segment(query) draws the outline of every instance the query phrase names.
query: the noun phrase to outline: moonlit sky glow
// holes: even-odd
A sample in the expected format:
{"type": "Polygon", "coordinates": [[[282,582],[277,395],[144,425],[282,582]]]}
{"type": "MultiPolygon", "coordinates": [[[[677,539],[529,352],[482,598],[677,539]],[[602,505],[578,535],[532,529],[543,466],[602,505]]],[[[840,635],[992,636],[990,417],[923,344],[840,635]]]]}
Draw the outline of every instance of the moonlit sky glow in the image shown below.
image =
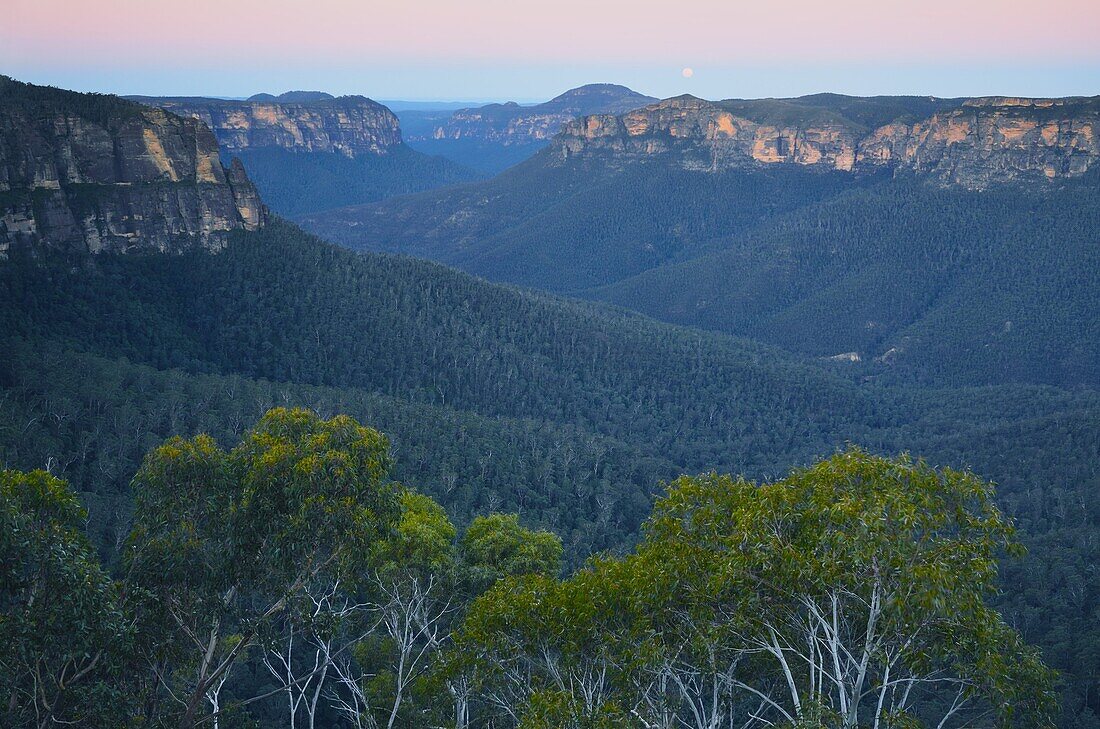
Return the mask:
{"type": "Polygon", "coordinates": [[[380,99],[540,100],[586,82],[618,82],[660,98],[687,92],[709,98],[785,96],[826,91],[860,94],[912,93],[945,96],[990,94],[1041,95],[1100,94],[1100,3],[1096,0],[907,0],[788,0],[782,4],[749,0],[681,0],[675,3],[569,0],[532,4],[509,0],[75,0],[0,0],[0,72],[28,81],[78,89],[125,93],[238,96],[295,89],[364,94],[380,99]]]}

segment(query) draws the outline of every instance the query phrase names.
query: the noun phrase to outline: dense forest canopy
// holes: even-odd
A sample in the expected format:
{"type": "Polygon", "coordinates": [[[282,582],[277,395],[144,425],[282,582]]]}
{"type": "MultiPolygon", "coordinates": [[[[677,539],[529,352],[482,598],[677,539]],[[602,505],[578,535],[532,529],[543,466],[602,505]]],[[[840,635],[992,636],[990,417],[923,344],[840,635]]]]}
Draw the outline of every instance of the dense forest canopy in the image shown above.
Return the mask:
{"type": "Polygon", "coordinates": [[[1100,277],[1100,179],[1095,171],[1078,180],[1039,187],[1005,184],[981,191],[939,185],[913,175],[884,176],[800,169],[795,165],[713,172],[680,169],[672,158],[622,162],[613,155],[558,163],[551,150],[486,182],[303,216],[303,225],[326,238],[358,249],[399,252],[438,260],[487,278],[612,302],[662,320],[747,337],[812,357],[858,356],[853,375],[941,385],[1019,382],[1091,386],[1100,380],[1100,336],[1095,313],[1100,277]]]}
{"type": "Polygon", "coordinates": [[[0,606],[0,680],[8,726],[231,727],[270,724],[282,713],[292,726],[411,727],[715,727],[728,719],[754,726],[909,727],[932,717],[941,726],[970,726],[975,717],[999,726],[1051,726],[1056,704],[1052,672],[985,600],[993,588],[1000,553],[1019,554],[1011,524],[992,502],[992,486],[972,474],[849,450],[775,483],[757,484],[712,474],[678,479],[657,503],[638,548],[622,558],[604,557],[562,581],[560,539],[550,532],[530,531],[513,514],[480,515],[460,534],[437,502],[389,479],[391,460],[386,436],[343,415],[326,420],[307,410],[271,409],[228,451],[206,435],[170,438],[147,454],[133,481],[134,516],[116,578],[102,568],[80,526],[86,515],[66,483],[43,471],[0,471],[0,606]]]}
{"type": "Polygon", "coordinates": [[[1027,386],[937,389],[857,383],[833,366],[816,365],[752,342],[664,325],[624,311],[493,285],[433,264],[388,255],[358,255],[321,242],[278,222],[260,232],[241,234],[219,255],[56,257],[15,255],[0,269],[0,295],[7,318],[6,358],[0,364],[0,456],[7,468],[47,468],[70,482],[92,513],[88,531],[100,560],[118,570],[133,514],[129,485],[147,452],[169,437],[210,433],[228,448],[271,406],[308,406],[329,417],[346,412],[385,431],[397,460],[391,475],[444,505],[459,530],[492,511],[517,512],[525,524],[557,532],[571,570],[599,551],[622,552],[637,541],[661,481],[712,469],[767,481],[856,441],[878,454],[911,451],[940,464],[969,467],[999,483],[998,504],[1017,521],[1028,555],[1004,564],[1004,591],[990,599],[1059,671],[1064,726],[1092,726],[1095,714],[1097,576],[1089,567],[1097,555],[1100,404],[1090,390],[1027,386]]]}

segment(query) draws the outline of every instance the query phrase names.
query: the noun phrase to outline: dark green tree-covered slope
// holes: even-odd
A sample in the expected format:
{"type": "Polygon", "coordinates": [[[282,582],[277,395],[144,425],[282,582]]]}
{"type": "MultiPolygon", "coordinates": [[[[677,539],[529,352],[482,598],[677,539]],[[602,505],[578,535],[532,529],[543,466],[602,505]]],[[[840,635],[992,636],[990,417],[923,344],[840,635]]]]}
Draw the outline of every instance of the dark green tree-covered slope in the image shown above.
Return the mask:
{"type": "Polygon", "coordinates": [[[437,265],[400,257],[359,255],[320,242],[287,225],[276,224],[256,235],[239,236],[223,255],[102,257],[47,267],[40,258],[12,259],[2,270],[3,302],[15,333],[27,338],[48,335],[99,354],[125,357],[160,368],[177,367],[196,372],[230,373],[296,383],[363,388],[493,416],[529,417],[571,424],[657,446],[676,459],[711,463],[728,445],[749,437],[738,450],[747,467],[770,465],[770,445],[796,428],[809,454],[875,424],[899,417],[858,386],[754,343],[666,326],[626,312],[490,284],[437,265]],[[684,429],[713,440],[712,452],[681,441],[684,429]]]}
{"type": "Polygon", "coordinates": [[[886,179],[785,168],[703,174],[671,168],[658,162],[638,162],[614,170],[585,160],[549,167],[532,160],[487,183],[390,200],[378,206],[334,211],[304,219],[304,225],[328,238],[360,249],[398,251],[436,259],[489,278],[607,300],[667,321],[750,337],[817,358],[856,352],[863,362],[860,373],[952,384],[1014,382],[1085,384],[1100,381],[1100,332],[1094,312],[1100,298],[1099,187],[1096,176],[1042,190],[1014,185],[975,191],[937,186],[909,177],[886,179]]]}
{"type": "Polygon", "coordinates": [[[1096,486],[1100,473],[1100,405],[1094,392],[1032,387],[920,390],[861,384],[763,345],[658,323],[624,311],[491,284],[431,263],[384,255],[359,255],[318,241],[277,221],[260,232],[238,234],[222,254],[72,257],[15,256],[0,268],[0,304],[5,312],[5,359],[0,370],[0,461],[21,469],[48,466],[71,480],[93,507],[92,534],[108,555],[125,529],[127,512],[122,494],[143,451],[171,434],[209,431],[228,443],[269,405],[304,405],[326,413],[349,412],[375,423],[393,437],[403,479],[441,499],[461,522],[484,509],[518,509],[529,521],[561,531],[573,564],[593,551],[631,543],[661,478],[713,468],[763,479],[855,441],[877,452],[913,451],[940,463],[972,467],[1001,483],[1000,500],[1019,523],[1032,554],[1014,575],[1003,601],[1010,614],[1067,674],[1067,715],[1084,727],[1093,701],[1085,683],[1096,666],[1094,621],[1100,584],[1087,567],[1097,532],[1096,486]],[[1054,573],[1042,567],[1048,559],[1060,560],[1054,573]]]}
{"type": "Polygon", "coordinates": [[[846,193],[726,240],[722,251],[645,273],[587,293],[666,320],[755,338],[819,358],[854,352],[862,359],[861,372],[948,382],[1034,382],[1088,384],[1100,382],[1100,204],[1100,185],[1083,183],[1052,192],[1001,188],[982,192],[935,188],[914,182],[896,182],[846,193]]]}

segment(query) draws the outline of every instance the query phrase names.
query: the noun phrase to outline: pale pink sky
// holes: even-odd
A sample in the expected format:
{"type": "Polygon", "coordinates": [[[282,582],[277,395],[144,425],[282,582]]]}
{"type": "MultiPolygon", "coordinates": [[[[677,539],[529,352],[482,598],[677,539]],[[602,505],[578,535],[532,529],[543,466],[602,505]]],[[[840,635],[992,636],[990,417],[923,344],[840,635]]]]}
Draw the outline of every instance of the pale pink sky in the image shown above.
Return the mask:
{"type": "MultiPolygon", "coordinates": [[[[697,69],[693,82],[706,83],[707,70],[782,64],[792,70],[831,64],[834,68],[949,66],[1025,68],[1030,65],[1088,71],[1087,83],[1100,65],[1100,0],[837,0],[830,2],[807,0],[681,0],[620,2],[613,0],[419,0],[0,0],[0,72],[21,72],[33,76],[99,74],[106,82],[154,83],[157,72],[176,79],[186,68],[203,75],[226,94],[236,74],[242,84],[261,82],[267,69],[273,86],[290,71],[295,79],[310,69],[322,81],[327,71],[356,69],[377,84],[381,68],[404,79],[413,68],[423,77],[413,90],[443,92],[430,82],[433,72],[445,83],[457,67],[470,69],[469,80],[505,78],[523,68],[566,68],[606,73],[618,69],[670,69],[668,84],[685,65],[697,69]]],[[[478,96],[477,88],[453,89],[451,97],[478,96]]],[[[524,96],[522,79],[517,76],[514,96],[524,96]]]]}

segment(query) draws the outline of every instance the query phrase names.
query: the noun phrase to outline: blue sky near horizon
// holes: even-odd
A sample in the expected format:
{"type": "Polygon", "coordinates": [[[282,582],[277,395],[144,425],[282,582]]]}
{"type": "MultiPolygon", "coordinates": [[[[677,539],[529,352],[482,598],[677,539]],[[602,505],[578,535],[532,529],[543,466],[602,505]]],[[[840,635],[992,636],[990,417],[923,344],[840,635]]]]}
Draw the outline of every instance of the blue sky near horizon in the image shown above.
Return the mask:
{"type": "Polygon", "coordinates": [[[947,96],[1006,95],[1051,96],[1100,95],[1100,3],[1095,0],[1046,0],[1041,8],[1026,0],[927,0],[919,5],[888,0],[788,0],[781,8],[747,0],[682,0],[675,6],[647,4],[647,0],[560,0],[538,9],[510,0],[405,0],[402,4],[372,0],[311,0],[306,13],[298,0],[192,0],[188,3],[135,0],[5,0],[4,23],[0,23],[0,72],[27,81],[81,90],[126,94],[240,96],[297,89],[363,94],[378,99],[479,101],[498,100],[540,101],[583,83],[614,82],[660,98],[686,93],[712,99],[799,95],[827,91],[857,95],[900,94],[947,96]]]}
{"type": "Polygon", "coordinates": [[[291,89],[322,90],[336,95],[361,94],[378,99],[475,102],[514,100],[535,103],[584,83],[607,82],[624,84],[640,92],[662,98],[688,93],[708,99],[780,97],[829,92],[857,95],[929,95],[942,97],[992,95],[1049,96],[1100,95],[1100,64],[1048,66],[943,66],[908,64],[874,67],[840,64],[709,67],[694,67],[693,77],[684,79],[680,69],[617,66],[492,69],[475,67],[432,70],[413,68],[238,70],[233,73],[202,72],[189,69],[123,68],[97,68],[6,62],[0,71],[21,80],[77,90],[123,94],[245,96],[261,92],[279,93],[291,89]]]}

